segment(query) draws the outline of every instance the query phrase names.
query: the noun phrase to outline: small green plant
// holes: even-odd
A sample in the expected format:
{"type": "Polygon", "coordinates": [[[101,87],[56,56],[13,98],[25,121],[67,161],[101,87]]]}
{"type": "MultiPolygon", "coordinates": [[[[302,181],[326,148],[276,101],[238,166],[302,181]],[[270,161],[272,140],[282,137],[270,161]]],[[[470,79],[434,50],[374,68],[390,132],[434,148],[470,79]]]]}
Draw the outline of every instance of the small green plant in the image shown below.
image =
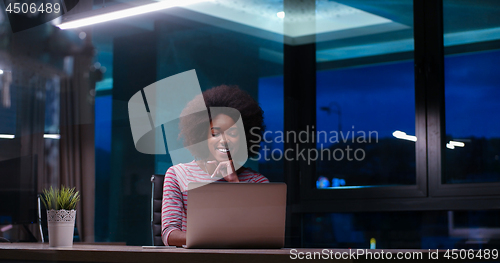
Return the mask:
{"type": "Polygon", "coordinates": [[[55,190],[52,186],[48,189],[44,189],[41,198],[42,201],[47,210],[52,210],[50,209],[59,210],[63,209],[66,210],[71,210],[75,209],[77,204],[80,199],[79,193],[75,188],[71,188],[63,186],[62,185],[61,189],[55,188],[55,190]]]}

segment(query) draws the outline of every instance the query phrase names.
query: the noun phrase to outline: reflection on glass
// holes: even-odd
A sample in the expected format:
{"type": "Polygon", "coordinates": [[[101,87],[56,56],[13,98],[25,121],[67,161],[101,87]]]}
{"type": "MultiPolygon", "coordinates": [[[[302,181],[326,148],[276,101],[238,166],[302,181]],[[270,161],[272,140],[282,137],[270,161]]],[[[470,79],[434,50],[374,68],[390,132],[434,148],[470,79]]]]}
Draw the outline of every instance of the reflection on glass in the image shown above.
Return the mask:
{"type": "Polygon", "coordinates": [[[497,249],[500,242],[500,237],[499,210],[489,210],[485,211],[414,211],[380,212],[338,213],[305,214],[303,218],[304,224],[303,247],[316,248],[332,247],[337,248],[370,248],[372,239],[376,240],[377,249],[467,249],[497,249]]]}
{"type": "Polygon", "coordinates": [[[396,63],[334,70],[319,71],[317,75],[317,103],[319,110],[317,114],[317,149],[322,153],[331,153],[330,156],[320,155],[317,166],[318,176],[324,176],[332,182],[331,187],[336,188],[344,188],[407,184],[415,184],[416,180],[415,169],[415,143],[416,137],[408,134],[414,134],[415,128],[414,83],[412,62],[400,62],[396,63]]]}
{"type": "MultiPolygon", "coordinates": [[[[416,183],[415,156],[415,111],[413,49],[413,1],[378,1],[342,0],[337,7],[330,5],[326,7],[327,13],[340,12],[337,19],[347,22],[345,28],[334,30],[329,39],[325,34],[318,37],[316,41],[317,79],[317,127],[309,127],[317,133],[316,144],[318,153],[316,182],[318,188],[340,189],[400,185],[411,185],[416,183]],[[355,24],[350,22],[352,17],[357,17],[355,24]],[[322,178],[326,178],[329,183],[327,187],[322,178]]],[[[322,5],[322,1],[316,1],[317,7],[322,5]]]]}
{"type": "MultiPolygon", "coordinates": [[[[175,8],[92,26],[92,41],[98,51],[93,62],[93,68],[102,70],[103,78],[96,86],[96,154],[96,199],[103,201],[96,205],[96,216],[95,229],[97,241],[125,241],[129,244],[146,244],[151,239],[147,228],[136,227],[138,222],[148,216],[147,205],[150,196],[149,179],[151,173],[164,174],[173,162],[169,154],[151,156],[138,153],[132,142],[130,127],[126,121],[129,117],[125,102],[140,89],[156,81],[194,68],[202,90],[221,85],[237,85],[259,102],[265,113],[264,121],[268,129],[283,130],[283,35],[271,29],[279,27],[282,33],[284,18],[278,17],[277,13],[283,10],[283,1],[224,1],[209,1],[183,8],[175,8]],[[124,203],[128,209],[120,210],[124,203]]],[[[264,160],[248,160],[245,166],[264,174],[272,181],[283,181],[283,163],[264,160]]],[[[165,140],[160,135],[156,140],[160,146],[165,140]]],[[[103,9],[101,3],[95,3],[95,9],[103,9]]]]}
{"type": "Polygon", "coordinates": [[[497,15],[500,11],[500,5],[498,1],[492,0],[463,0],[459,1],[451,0],[443,0],[443,14],[444,46],[447,47],[465,44],[469,44],[500,39],[500,16],[497,15]]]}
{"type": "Polygon", "coordinates": [[[264,120],[266,127],[266,131],[263,135],[258,158],[259,171],[267,176],[270,181],[281,182],[284,180],[283,166],[284,168],[284,158],[274,158],[278,155],[271,153],[283,152],[284,146],[282,142],[275,140],[274,134],[279,131],[283,131],[284,127],[284,114],[283,75],[277,76],[259,78],[259,103],[264,113],[264,120]]]}
{"type": "Polygon", "coordinates": [[[494,41],[500,39],[500,18],[497,14],[500,9],[499,2],[483,0],[477,1],[457,1],[443,0],[445,57],[445,93],[446,135],[443,150],[445,158],[442,184],[500,182],[500,124],[495,118],[500,112],[500,105],[498,101],[500,94],[500,80],[497,70],[498,61],[500,57],[500,45],[494,41]]]}
{"type": "MultiPolygon", "coordinates": [[[[106,96],[97,96],[95,100],[95,165],[96,172],[95,178],[96,182],[95,186],[96,200],[100,200],[95,205],[95,213],[99,215],[106,214],[109,209],[109,198],[111,162],[111,137],[112,133],[111,129],[112,111],[112,98],[111,94],[106,96]]],[[[109,241],[108,237],[109,229],[107,221],[96,218],[94,227],[95,229],[95,240],[101,242],[109,241]]]]}
{"type": "Polygon", "coordinates": [[[0,139],[13,139],[16,133],[17,111],[17,102],[18,98],[16,85],[11,86],[12,80],[12,72],[5,70],[0,70],[0,123],[3,123],[0,126],[0,139]]]}

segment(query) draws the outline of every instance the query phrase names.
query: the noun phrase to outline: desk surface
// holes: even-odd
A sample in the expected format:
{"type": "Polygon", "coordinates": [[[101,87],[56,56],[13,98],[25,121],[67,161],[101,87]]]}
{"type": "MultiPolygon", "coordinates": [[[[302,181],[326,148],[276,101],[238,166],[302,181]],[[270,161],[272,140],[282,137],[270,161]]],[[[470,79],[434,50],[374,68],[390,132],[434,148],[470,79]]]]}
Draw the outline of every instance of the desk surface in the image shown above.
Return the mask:
{"type": "Polygon", "coordinates": [[[215,262],[219,263],[228,262],[256,262],[260,263],[269,262],[290,262],[290,249],[275,249],[271,250],[261,249],[189,249],[180,248],[168,249],[144,249],[140,246],[98,245],[82,245],[76,244],[71,248],[50,248],[48,244],[34,243],[0,243],[0,261],[5,260],[11,260],[57,262],[167,262],[215,262]]]}
{"type": "MultiPolygon", "coordinates": [[[[0,243],[0,261],[17,260],[36,262],[134,262],[215,262],[219,263],[230,262],[236,262],[240,263],[251,262],[265,263],[266,262],[296,262],[291,256],[291,249],[186,249],[182,248],[166,249],[145,249],[140,246],[106,245],[88,245],[76,244],[71,248],[50,248],[48,244],[36,243],[0,243]]],[[[304,254],[317,252],[321,253],[323,249],[296,249],[294,253],[302,252],[304,254]]],[[[406,252],[419,252],[428,253],[428,250],[383,250],[387,252],[391,251],[395,253],[403,251],[406,252]]],[[[349,249],[328,249],[329,251],[338,252],[349,252],[349,249]]],[[[350,262],[357,261],[349,259],[345,260],[328,259],[329,262],[334,261],[350,262]]],[[[421,260],[418,262],[424,262],[427,260],[421,260]]],[[[379,250],[369,250],[374,252],[379,250]]]]}

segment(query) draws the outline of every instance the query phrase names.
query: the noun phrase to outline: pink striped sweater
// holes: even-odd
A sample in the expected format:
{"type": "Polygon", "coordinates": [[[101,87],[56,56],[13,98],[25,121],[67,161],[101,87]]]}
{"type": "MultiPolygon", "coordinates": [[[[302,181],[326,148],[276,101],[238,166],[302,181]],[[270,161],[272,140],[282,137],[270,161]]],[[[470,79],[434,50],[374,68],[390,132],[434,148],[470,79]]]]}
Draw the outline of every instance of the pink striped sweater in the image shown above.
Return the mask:
{"type": "MultiPolygon", "coordinates": [[[[187,217],[187,190],[189,182],[210,182],[214,180],[211,177],[197,165],[195,161],[192,162],[175,165],[168,169],[165,176],[163,189],[162,210],[162,239],[164,244],[168,246],[168,235],[174,230],[179,230],[186,231],[187,217]]],[[[268,183],[269,181],[266,177],[248,168],[242,168],[238,174],[238,178],[240,182],[259,183],[268,183]]],[[[225,181],[223,178],[221,181],[225,181]]]]}

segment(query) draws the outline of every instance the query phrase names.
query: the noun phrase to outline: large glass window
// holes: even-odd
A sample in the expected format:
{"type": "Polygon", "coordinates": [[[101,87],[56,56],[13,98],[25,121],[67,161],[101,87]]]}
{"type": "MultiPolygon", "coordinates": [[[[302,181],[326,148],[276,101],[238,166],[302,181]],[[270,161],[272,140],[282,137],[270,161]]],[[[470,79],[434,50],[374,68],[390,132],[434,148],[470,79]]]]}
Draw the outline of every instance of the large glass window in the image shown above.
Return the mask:
{"type": "MultiPolygon", "coordinates": [[[[317,112],[316,143],[319,156],[317,163],[317,188],[350,188],[416,184],[415,119],[415,101],[413,51],[412,1],[401,1],[398,5],[392,6],[387,1],[377,1],[376,5],[369,1],[340,1],[353,11],[351,15],[356,14],[363,23],[342,31],[346,36],[336,40],[324,41],[317,40],[317,89],[316,94],[317,112]]],[[[349,15],[344,14],[341,18],[349,19],[349,15]]]]}
{"type": "Polygon", "coordinates": [[[275,158],[283,156],[276,154],[284,151],[284,144],[278,140],[275,140],[274,134],[278,131],[283,131],[284,125],[283,76],[276,76],[264,77],[259,79],[259,103],[264,112],[264,119],[266,126],[266,130],[263,135],[260,152],[256,159],[258,159],[259,167],[259,171],[264,174],[272,181],[282,182],[284,179],[284,174],[283,169],[284,165],[283,158],[275,158]]]}
{"type": "Polygon", "coordinates": [[[497,120],[500,110],[498,99],[500,95],[500,78],[497,71],[500,57],[500,29],[500,19],[497,14],[500,10],[500,5],[494,1],[463,1],[459,2],[444,0],[444,42],[446,55],[445,60],[445,82],[446,148],[443,149],[445,157],[445,167],[442,179],[443,184],[500,182],[500,124],[497,120]],[[463,18],[464,13],[469,19],[463,18]]]}
{"type": "Polygon", "coordinates": [[[0,109],[0,123],[3,123],[0,126],[0,139],[10,139],[16,132],[17,102],[18,98],[16,85],[12,85],[12,77],[11,72],[7,72],[6,68],[4,70],[0,69],[2,74],[0,74],[0,90],[1,94],[0,109]]]}
{"type": "Polygon", "coordinates": [[[326,153],[318,164],[318,175],[330,179],[332,187],[415,184],[416,180],[415,171],[415,143],[398,134],[414,135],[415,129],[415,117],[413,62],[409,61],[389,64],[324,71],[318,73],[317,96],[318,114],[318,123],[317,148],[326,153]]]}
{"type": "Polygon", "coordinates": [[[95,197],[97,201],[95,204],[95,212],[96,216],[95,225],[95,235],[94,239],[99,242],[109,241],[109,228],[107,219],[109,208],[110,183],[111,157],[111,129],[112,99],[112,95],[107,95],[103,96],[97,96],[95,99],[95,165],[96,173],[95,182],[95,197]]]}
{"type": "Polygon", "coordinates": [[[311,214],[304,214],[304,220],[303,243],[304,247],[318,247],[351,248],[404,249],[410,248],[421,249],[497,249],[500,239],[500,225],[498,219],[500,215],[499,210],[484,210],[480,211],[409,211],[387,212],[335,213],[311,214]]]}
{"type": "MultiPolygon", "coordinates": [[[[170,154],[145,154],[138,151],[135,147],[131,132],[128,111],[128,102],[133,95],[159,80],[194,69],[202,91],[221,85],[237,85],[251,95],[260,105],[264,112],[264,120],[267,130],[283,131],[283,37],[279,33],[266,31],[266,23],[270,21],[282,29],[281,19],[275,15],[284,8],[279,3],[272,7],[276,12],[263,14],[235,5],[228,1],[220,4],[206,3],[214,8],[199,10],[194,6],[169,10],[131,18],[124,22],[119,20],[92,26],[92,40],[97,50],[93,67],[103,72],[103,79],[96,84],[96,201],[96,211],[95,232],[97,241],[124,241],[128,244],[142,245],[150,243],[150,224],[142,224],[149,220],[151,189],[151,174],[164,174],[173,164],[170,154]],[[241,20],[234,12],[241,12],[258,19],[250,21],[241,20]],[[220,11],[226,20],[220,22],[220,11]]],[[[271,181],[283,181],[283,160],[272,160],[261,155],[247,161],[244,166],[261,173],[271,181]]],[[[155,139],[157,144],[164,146],[164,138],[160,131],[155,139]]],[[[193,98],[184,98],[182,94],[168,94],[182,98],[185,104],[193,98]]],[[[281,145],[266,145],[271,151],[281,145]]],[[[261,8],[265,1],[256,3],[255,8],[261,8]]],[[[173,137],[178,138],[178,132],[173,137]]],[[[167,147],[173,145],[167,142],[167,147]]]]}

